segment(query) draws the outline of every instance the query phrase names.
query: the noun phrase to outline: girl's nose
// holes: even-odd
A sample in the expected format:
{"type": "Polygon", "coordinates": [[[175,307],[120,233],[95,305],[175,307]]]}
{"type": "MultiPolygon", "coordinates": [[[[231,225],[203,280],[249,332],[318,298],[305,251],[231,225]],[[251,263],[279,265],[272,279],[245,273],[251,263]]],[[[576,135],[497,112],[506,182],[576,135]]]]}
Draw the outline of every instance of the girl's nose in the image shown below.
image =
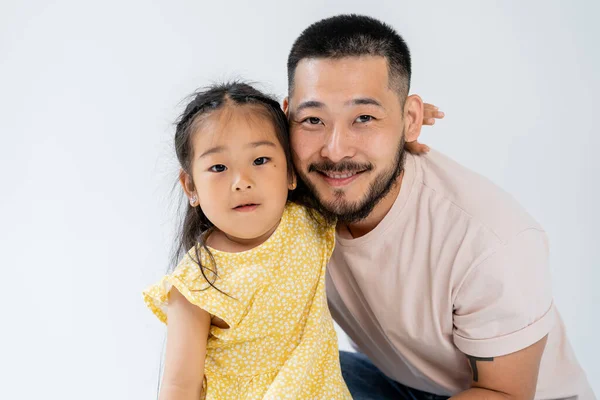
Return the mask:
{"type": "Polygon", "coordinates": [[[246,176],[240,175],[239,177],[234,183],[232,187],[233,191],[243,191],[247,190],[252,189],[253,185],[253,182],[246,176]]]}

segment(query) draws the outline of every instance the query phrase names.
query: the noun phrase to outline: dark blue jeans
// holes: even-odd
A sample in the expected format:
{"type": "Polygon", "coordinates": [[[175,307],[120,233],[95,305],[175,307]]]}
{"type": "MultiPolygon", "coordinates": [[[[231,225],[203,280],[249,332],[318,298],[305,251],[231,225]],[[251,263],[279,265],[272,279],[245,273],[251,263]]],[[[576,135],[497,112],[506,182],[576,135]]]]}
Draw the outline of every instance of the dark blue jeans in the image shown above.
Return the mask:
{"type": "Polygon", "coordinates": [[[351,393],[354,400],[386,400],[391,399],[398,400],[445,400],[449,398],[428,393],[407,387],[387,377],[376,367],[371,362],[364,354],[340,351],[340,360],[343,377],[351,393]]]}

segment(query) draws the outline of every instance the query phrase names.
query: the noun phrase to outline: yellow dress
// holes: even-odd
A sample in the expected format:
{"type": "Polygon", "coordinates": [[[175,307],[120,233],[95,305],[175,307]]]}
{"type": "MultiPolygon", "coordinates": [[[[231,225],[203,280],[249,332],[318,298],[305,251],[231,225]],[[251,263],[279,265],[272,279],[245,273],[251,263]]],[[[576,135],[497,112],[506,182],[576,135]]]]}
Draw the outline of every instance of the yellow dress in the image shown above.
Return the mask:
{"type": "MultiPolygon", "coordinates": [[[[225,321],[231,327],[225,330],[211,325],[205,365],[205,399],[229,400],[254,399],[352,399],[341,375],[337,338],[327,304],[325,290],[325,269],[334,247],[335,233],[333,226],[327,227],[311,218],[306,209],[293,203],[288,203],[279,226],[269,239],[256,248],[238,253],[228,253],[211,249],[217,268],[218,277],[214,283],[217,288],[229,295],[225,295],[210,287],[202,276],[198,266],[190,257],[196,251],[190,250],[173,272],[143,293],[145,302],[162,322],[167,323],[166,311],[170,289],[173,285],[192,303],[225,321]]],[[[211,265],[208,256],[202,252],[202,265],[211,265]]]]}

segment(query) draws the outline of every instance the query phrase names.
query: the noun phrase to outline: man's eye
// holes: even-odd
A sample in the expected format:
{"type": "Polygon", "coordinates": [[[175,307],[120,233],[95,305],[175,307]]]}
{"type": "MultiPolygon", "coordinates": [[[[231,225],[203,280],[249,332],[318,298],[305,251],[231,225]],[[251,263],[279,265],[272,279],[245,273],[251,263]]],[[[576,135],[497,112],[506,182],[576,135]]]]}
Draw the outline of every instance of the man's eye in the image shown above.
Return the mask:
{"type": "Polygon", "coordinates": [[[212,172],[218,172],[216,173],[223,172],[227,169],[227,167],[221,164],[218,164],[213,166],[208,169],[212,172]]]}
{"type": "Polygon", "coordinates": [[[263,165],[269,162],[270,160],[270,158],[266,157],[260,157],[256,159],[255,159],[253,163],[255,165],[263,165]]]}
{"type": "Polygon", "coordinates": [[[364,123],[369,122],[375,119],[373,116],[367,115],[360,115],[355,121],[355,122],[364,123]]]}
{"type": "Polygon", "coordinates": [[[308,117],[302,121],[303,123],[306,122],[311,125],[317,125],[322,123],[323,122],[319,119],[321,118],[313,117],[308,117]]]}

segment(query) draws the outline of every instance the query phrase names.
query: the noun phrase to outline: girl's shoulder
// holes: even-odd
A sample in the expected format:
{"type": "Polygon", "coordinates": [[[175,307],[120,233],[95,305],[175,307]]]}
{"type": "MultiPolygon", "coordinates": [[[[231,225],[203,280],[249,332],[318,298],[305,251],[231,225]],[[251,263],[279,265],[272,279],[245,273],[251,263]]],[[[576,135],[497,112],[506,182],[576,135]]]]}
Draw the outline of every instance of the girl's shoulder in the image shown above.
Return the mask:
{"type": "Polygon", "coordinates": [[[288,202],[284,215],[285,229],[287,231],[289,239],[295,242],[302,241],[308,241],[315,245],[320,245],[332,249],[335,243],[335,224],[327,222],[323,216],[315,210],[292,202],[288,202]]]}
{"type": "Polygon", "coordinates": [[[321,215],[318,211],[300,204],[290,201],[286,204],[286,208],[284,212],[284,217],[287,213],[289,222],[302,224],[312,229],[329,230],[333,227],[335,227],[335,222],[328,222],[323,215],[321,215]]]}

